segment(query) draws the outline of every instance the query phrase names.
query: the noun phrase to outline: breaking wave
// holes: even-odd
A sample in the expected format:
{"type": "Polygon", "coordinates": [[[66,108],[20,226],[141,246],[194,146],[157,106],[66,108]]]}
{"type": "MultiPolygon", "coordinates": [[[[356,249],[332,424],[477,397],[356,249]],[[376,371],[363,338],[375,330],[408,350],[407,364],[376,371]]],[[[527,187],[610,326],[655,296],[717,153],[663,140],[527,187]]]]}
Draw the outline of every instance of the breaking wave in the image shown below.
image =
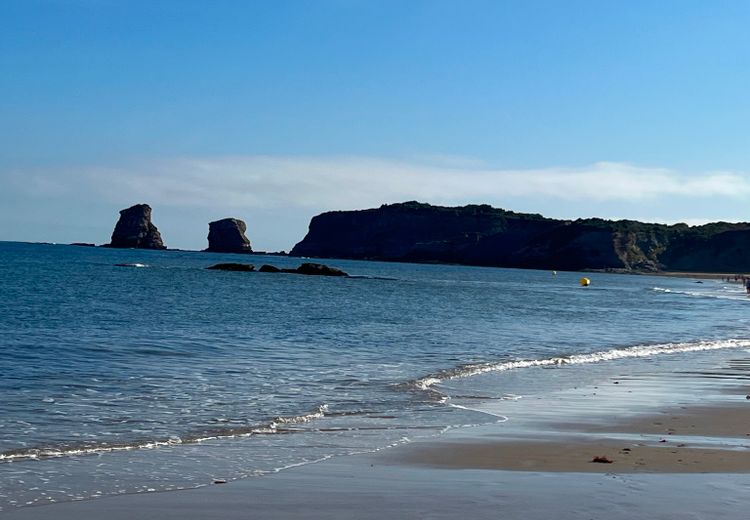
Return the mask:
{"type": "Polygon", "coordinates": [[[651,291],[666,294],[671,294],[702,298],[736,300],[745,301],[750,301],[745,296],[745,291],[727,291],[722,293],[712,292],[688,291],[657,287],[659,286],[650,288],[651,291]]]}
{"type": "Polygon", "coordinates": [[[223,429],[208,433],[204,432],[198,435],[180,437],[176,436],[160,440],[146,440],[132,443],[85,445],[58,447],[40,447],[12,450],[0,453],[0,463],[6,462],[52,458],[107,453],[145,449],[153,449],[184,444],[194,444],[208,441],[258,435],[267,435],[279,433],[289,433],[293,431],[282,426],[307,423],[325,417],[328,413],[328,406],[324,404],[309,413],[297,416],[277,417],[266,424],[244,427],[223,429]]]}
{"type": "Polygon", "coordinates": [[[639,345],[584,354],[579,354],[539,359],[530,359],[472,364],[438,372],[413,381],[410,386],[426,391],[430,390],[434,391],[433,386],[449,380],[468,377],[493,372],[500,372],[525,368],[597,363],[628,358],[649,357],[666,354],[737,348],[750,348],[750,339],[729,339],[725,340],[689,342],[646,345],[639,345]]]}

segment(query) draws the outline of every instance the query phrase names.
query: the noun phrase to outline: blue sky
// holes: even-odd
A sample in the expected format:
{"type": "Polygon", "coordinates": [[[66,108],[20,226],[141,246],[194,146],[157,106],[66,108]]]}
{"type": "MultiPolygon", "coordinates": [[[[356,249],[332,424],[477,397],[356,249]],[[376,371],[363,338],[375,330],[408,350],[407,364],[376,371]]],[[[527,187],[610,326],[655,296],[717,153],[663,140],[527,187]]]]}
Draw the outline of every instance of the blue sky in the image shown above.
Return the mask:
{"type": "Polygon", "coordinates": [[[596,216],[664,221],[746,220],[750,193],[750,31],[750,2],[384,1],[230,2],[69,0],[0,0],[0,178],[0,239],[107,242],[119,208],[148,201],[168,246],[204,248],[208,220],[229,216],[244,218],[256,249],[288,249],[304,235],[310,217],[323,210],[360,208],[411,199],[444,204],[479,202],[558,217],[596,216]]]}

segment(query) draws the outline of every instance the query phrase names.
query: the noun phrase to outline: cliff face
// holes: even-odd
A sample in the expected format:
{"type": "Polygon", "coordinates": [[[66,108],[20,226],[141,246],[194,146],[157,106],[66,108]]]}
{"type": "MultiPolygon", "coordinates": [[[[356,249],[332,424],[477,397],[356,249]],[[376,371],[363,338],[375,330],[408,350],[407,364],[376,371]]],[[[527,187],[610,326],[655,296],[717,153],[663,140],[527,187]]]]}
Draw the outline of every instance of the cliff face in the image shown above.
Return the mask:
{"type": "Polygon", "coordinates": [[[634,221],[608,221],[600,219],[583,219],[568,221],[544,218],[540,215],[516,213],[484,205],[449,208],[408,202],[368,210],[329,212],[312,218],[307,236],[290,252],[295,256],[323,257],[422,262],[442,262],[475,265],[566,270],[607,269],[630,271],[652,271],[665,270],[742,272],[750,269],[750,224],[713,224],[702,226],[647,224],[634,221]]]}
{"type": "Polygon", "coordinates": [[[105,247],[122,248],[159,249],[165,249],[162,239],[158,230],[151,220],[152,208],[146,204],[138,204],[120,211],[120,217],[113,231],[110,244],[105,247]]]}
{"type": "Polygon", "coordinates": [[[209,223],[208,246],[207,251],[211,252],[240,253],[252,253],[251,243],[245,235],[247,228],[245,222],[241,220],[233,218],[226,218],[221,220],[216,221],[209,223]]]}

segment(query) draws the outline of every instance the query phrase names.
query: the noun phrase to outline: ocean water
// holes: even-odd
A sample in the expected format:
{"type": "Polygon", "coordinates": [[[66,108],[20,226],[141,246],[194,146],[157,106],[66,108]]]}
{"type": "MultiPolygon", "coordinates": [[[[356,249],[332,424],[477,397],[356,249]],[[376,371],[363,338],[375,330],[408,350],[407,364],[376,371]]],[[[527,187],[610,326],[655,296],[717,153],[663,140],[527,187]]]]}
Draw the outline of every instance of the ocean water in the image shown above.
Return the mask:
{"type": "Polygon", "coordinates": [[[593,273],[591,287],[578,287],[579,273],[333,260],[325,261],[355,276],[346,279],[278,274],[206,271],[212,263],[231,261],[297,266],[301,259],[167,251],[139,251],[0,242],[0,509],[118,494],[179,489],[268,473],[336,456],[372,451],[467,425],[489,423],[505,419],[472,402],[514,400],[543,391],[556,391],[606,373],[613,366],[640,367],[717,352],[745,352],[750,348],[748,299],[740,285],[715,281],[593,273]]]}

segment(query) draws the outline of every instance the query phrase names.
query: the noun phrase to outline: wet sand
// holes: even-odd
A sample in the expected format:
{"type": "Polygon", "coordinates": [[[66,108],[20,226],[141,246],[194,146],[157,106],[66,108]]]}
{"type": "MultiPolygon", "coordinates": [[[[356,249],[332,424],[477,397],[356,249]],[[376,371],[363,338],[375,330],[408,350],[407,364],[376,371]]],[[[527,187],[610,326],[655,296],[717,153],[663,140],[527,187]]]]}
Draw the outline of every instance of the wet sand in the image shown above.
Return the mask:
{"type": "Polygon", "coordinates": [[[617,442],[587,441],[570,440],[549,442],[447,443],[416,448],[400,457],[400,462],[436,468],[465,469],[488,469],[518,471],[615,473],[635,473],[642,472],[665,473],[750,473],[750,452],[740,452],[718,449],[692,448],[675,445],[660,447],[617,442]],[[596,456],[612,462],[610,463],[592,462],[596,456]]]}
{"type": "Polygon", "coordinates": [[[348,519],[418,518],[447,519],[469,516],[473,519],[507,518],[573,520],[584,518],[619,520],[636,518],[661,519],[747,519],[747,498],[750,492],[750,402],[741,393],[747,389],[747,363],[732,361],[743,369],[718,379],[718,372],[669,374],[661,372],[645,377],[622,379],[546,396],[535,401],[498,402],[498,406],[510,407],[514,421],[454,430],[439,438],[414,443],[376,453],[334,459],[274,474],[186,491],[141,494],[23,508],[0,514],[9,520],[180,519],[348,519]],[[693,387],[692,401],[699,405],[681,405],[675,401],[693,387]],[[592,462],[593,457],[604,457],[612,463],[592,462]],[[652,401],[646,409],[642,403],[652,401]]]}
{"type": "Polygon", "coordinates": [[[750,473],[750,404],[744,407],[740,406],[675,410],[652,416],[641,417],[627,422],[607,424],[577,432],[560,432],[540,436],[530,435],[534,440],[489,437],[456,439],[411,445],[385,454],[384,458],[399,464],[414,464],[425,467],[452,469],[486,469],[520,471],[614,473],[750,473]],[[593,462],[597,457],[603,462],[593,462]]]}
{"type": "Polygon", "coordinates": [[[724,404],[713,406],[684,407],[672,410],[666,410],[659,413],[633,417],[628,419],[598,425],[587,425],[585,430],[589,432],[632,433],[647,435],[660,435],[664,439],[669,441],[671,436],[686,436],[725,438],[737,438],[750,443],[750,399],[746,403],[742,402],[730,405],[724,404]]]}
{"type": "Polygon", "coordinates": [[[142,494],[19,509],[0,515],[11,520],[123,520],[137,518],[146,520],[207,519],[351,519],[414,518],[453,519],[467,514],[476,519],[514,518],[572,520],[582,518],[628,519],[638,516],[651,519],[702,518],[746,519],[746,497],[750,489],[750,442],[748,438],[750,403],[666,410],[659,414],[641,415],[597,427],[578,428],[575,423],[560,423],[560,429],[528,433],[534,441],[502,435],[497,426],[472,428],[439,439],[411,444],[373,454],[339,458],[272,475],[186,491],[142,494]],[[590,462],[595,455],[609,458],[612,464],[590,462]],[[702,446],[711,439],[721,445],[711,448],[702,446]]]}
{"type": "Polygon", "coordinates": [[[446,520],[467,517],[472,519],[575,520],[588,519],[629,520],[643,518],[651,520],[716,519],[743,520],[747,518],[747,495],[750,490],[750,477],[745,475],[657,474],[623,474],[524,472],[473,470],[441,470],[410,465],[381,464],[378,457],[357,456],[344,458],[264,477],[189,491],[144,494],[21,509],[0,517],[16,520],[160,520],[197,519],[238,520],[242,519],[285,520],[296,518],[308,520],[346,520],[419,519],[446,520]]]}
{"type": "Polygon", "coordinates": [[[0,516],[13,520],[130,520],[136,518],[144,520],[252,519],[275,520],[298,518],[310,520],[351,519],[367,520],[424,518],[446,520],[468,516],[473,519],[575,520],[588,519],[627,520],[644,517],[650,520],[707,519],[743,520],[747,518],[747,497],[750,490],[750,475],[721,473],[703,474],[593,472],[516,471],[426,467],[405,460],[396,465],[377,456],[356,456],[337,459],[269,476],[187,491],[143,494],[20,509],[0,516]]]}

